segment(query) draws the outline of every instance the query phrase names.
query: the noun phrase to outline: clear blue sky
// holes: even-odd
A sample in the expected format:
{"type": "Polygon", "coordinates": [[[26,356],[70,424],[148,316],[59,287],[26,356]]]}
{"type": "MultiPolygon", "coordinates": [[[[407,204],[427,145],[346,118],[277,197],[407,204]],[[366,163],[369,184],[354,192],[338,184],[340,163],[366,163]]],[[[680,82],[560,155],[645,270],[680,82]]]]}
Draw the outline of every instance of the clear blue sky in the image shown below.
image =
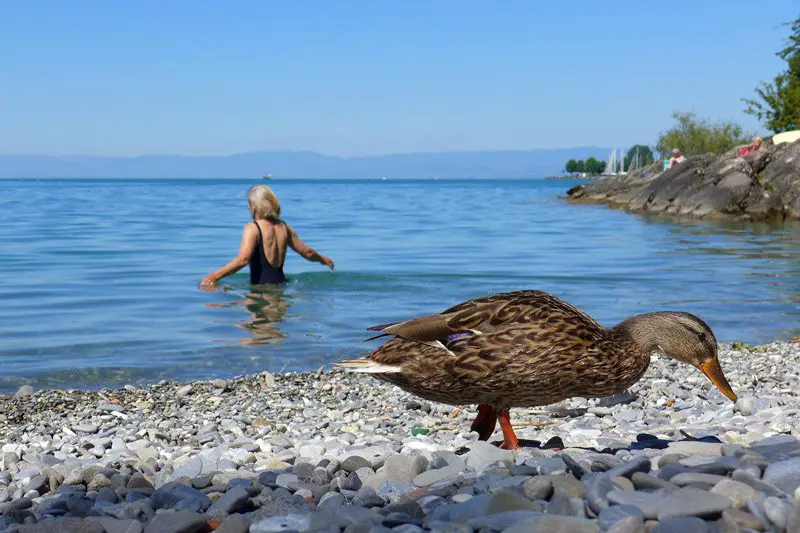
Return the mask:
{"type": "Polygon", "coordinates": [[[620,146],[653,141],[670,123],[672,110],[693,111],[713,119],[735,119],[754,131],[759,124],[742,113],[741,97],[749,97],[760,80],[769,79],[784,66],[775,55],[789,32],[782,24],[800,14],[798,0],[674,0],[669,2],[584,0],[479,2],[462,0],[412,1],[281,1],[139,0],[134,2],[10,0],[0,4],[0,154],[223,154],[270,149],[308,149],[341,156],[417,151],[548,148],[588,145],[620,146]]]}

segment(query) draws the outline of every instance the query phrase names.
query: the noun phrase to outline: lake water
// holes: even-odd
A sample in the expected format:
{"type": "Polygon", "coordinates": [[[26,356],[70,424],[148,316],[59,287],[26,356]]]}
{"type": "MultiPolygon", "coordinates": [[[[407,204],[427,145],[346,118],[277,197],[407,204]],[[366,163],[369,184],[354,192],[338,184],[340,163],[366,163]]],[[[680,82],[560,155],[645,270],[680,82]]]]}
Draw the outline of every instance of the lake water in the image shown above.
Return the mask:
{"type": "Polygon", "coordinates": [[[759,343],[800,335],[800,224],[778,226],[663,222],[596,206],[570,206],[557,197],[575,182],[531,180],[395,181],[296,180],[271,182],[282,203],[284,215],[305,241],[337,262],[335,273],[290,254],[284,267],[292,281],[283,288],[251,290],[246,269],[222,282],[216,293],[198,290],[198,280],[236,255],[243,225],[248,219],[245,196],[251,182],[238,180],[64,180],[18,181],[0,181],[0,391],[11,391],[20,385],[94,388],[169,379],[228,377],[249,372],[316,369],[337,360],[366,354],[375,343],[364,344],[365,327],[441,310],[466,299],[496,292],[533,288],[547,290],[579,306],[607,326],[634,313],[669,309],[690,311],[706,319],[720,340],[759,343]]]}

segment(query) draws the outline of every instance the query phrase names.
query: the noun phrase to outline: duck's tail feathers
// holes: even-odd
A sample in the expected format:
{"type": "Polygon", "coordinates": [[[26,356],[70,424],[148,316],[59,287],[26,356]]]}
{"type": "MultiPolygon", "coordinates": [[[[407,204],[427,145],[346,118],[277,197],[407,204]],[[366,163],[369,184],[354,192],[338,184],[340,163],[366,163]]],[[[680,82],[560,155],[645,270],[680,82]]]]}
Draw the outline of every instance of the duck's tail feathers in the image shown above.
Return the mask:
{"type": "Polygon", "coordinates": [[[390,335],[389,333],[381,333],[379,334],[363,340],[363,342],[367,342],[390,335]]]}
{"type": "Polygon", "coordinates": [[[368,332],[369,331],[382,331],[393,326],[403,323],[401,322],[397,322],[393,323],[389,323],[381,324],[373,326],[366,328],[368,332]]]}
{"type": "Polygon", "coordinates": [[[377,374],[390,373],[399,373],[403,371],[400,366],[382,364],[366,358],[346,360],[334,363],[334,367],[343,369],[348,371],[377,374]]]}

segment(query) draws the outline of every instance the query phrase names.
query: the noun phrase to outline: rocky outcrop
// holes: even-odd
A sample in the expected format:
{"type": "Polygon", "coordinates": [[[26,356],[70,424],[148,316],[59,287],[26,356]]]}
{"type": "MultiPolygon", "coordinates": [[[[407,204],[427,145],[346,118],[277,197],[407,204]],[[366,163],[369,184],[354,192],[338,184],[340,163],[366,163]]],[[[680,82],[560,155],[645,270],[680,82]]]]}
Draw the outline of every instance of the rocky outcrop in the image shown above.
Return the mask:
{"type": "Polygon", "coordinates": [[[754,221],[800,219],[800,142],[768,147],[744,157],[737,157],[739,147],[719,156],[709,154],[689,158],[683,163],[663,172],[658,163],[627,175],[610,177],[571,188],[567,193],[567,199],[577,203],[601,203],[631,211],[703,218],[724,218],[754,221]]]}

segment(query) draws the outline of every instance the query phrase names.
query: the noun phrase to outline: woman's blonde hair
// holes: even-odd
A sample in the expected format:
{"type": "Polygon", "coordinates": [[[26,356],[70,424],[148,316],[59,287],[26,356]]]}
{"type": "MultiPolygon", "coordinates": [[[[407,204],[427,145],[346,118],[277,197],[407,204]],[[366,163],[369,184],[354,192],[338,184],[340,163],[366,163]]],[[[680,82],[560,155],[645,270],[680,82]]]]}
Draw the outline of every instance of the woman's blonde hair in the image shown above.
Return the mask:
{"type": "Polygon", "coordinates": [[[254,219],[276,219],[280,217],[281,208],[278,199],[272,190],[268,187],[264,185],[255,185],[248,190],[248,206],[254,219]]]}

